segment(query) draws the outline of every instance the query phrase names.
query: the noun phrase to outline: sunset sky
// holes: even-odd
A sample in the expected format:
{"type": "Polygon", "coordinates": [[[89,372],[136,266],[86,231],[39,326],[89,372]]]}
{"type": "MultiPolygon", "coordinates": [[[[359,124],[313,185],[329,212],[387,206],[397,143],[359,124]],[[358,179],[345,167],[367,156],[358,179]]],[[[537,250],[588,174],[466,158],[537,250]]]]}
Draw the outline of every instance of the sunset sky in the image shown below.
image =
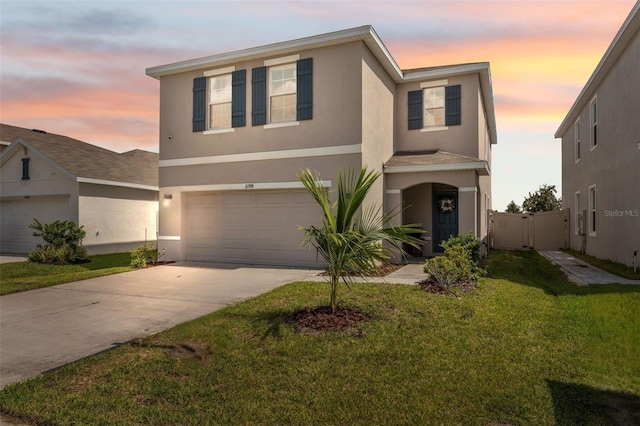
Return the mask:
{"type": "Polygon", "coordinates": [[[523,198],[544,183],[561,187],[560,141],[552,136],[634,5],[634,0],[598,1],[246,1],[0,1],[0,122],[61,134],[120,152],[136,148],[158,151],[159,82],[145,75],[145,69],[154,66],[369,24],[373,26],[401,69],[483,61],[490,61],[499,143],[493,147],[493,209],[504,210],[510,199],[521,205],[523,198]]]}

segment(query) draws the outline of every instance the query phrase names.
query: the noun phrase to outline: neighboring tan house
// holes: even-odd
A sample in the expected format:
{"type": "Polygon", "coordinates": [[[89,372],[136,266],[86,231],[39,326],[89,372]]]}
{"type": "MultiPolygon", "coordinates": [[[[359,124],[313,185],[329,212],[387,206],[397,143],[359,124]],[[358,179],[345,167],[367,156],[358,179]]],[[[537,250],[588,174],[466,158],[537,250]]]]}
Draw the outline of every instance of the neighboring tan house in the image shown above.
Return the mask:
{"type": "Polygon", "coordinates": [[[633,262],[634,250],[640,255],[640,14],[640,2],[636,4],[555,134],[555,138],[562,138],[562,192],[563,208],[569,208],[572,216],[570,247],[575,250],[582,250],[595,257],[609,259],[629,265],[633,262]]]}
{"type": "Polygon", "coordinates": [[[0,128],[0,140],[11,143],[0,155],[0,252],[5,253],[27,253],[43,240],[33,237],[34,230],[29,227],[35,217],[42,223],[49,223],[55,220],[70,220],[85,227],[86,235],[82,243],[93,254],[128,251],[147,241],[155,241],[157,233],[158,189],[158,154],[140,150],[118,153],[64,136],[2,124],[0,128]]]}
{"type": "Polygon", "coordinates": [[[385,212],[405,205],[400,220],[405,223],[420,223],[425,231],[423,255],[431,255],[441,250],[438,243],[454,234],[471,232],[485,241],[491,193],[491,146],[497,140],[489,63],[479,63],[401,70],[370,25],[146,69],[148,75],[160,80],[160,219],[159,246],[167,251],[168,259],[301,266],[316,265],[316,251],[299,247],[304,234],[297,227],[319,224],[321,211],[300,184],[296,174],[305,167],[318,172],[329,191],[336,190],[338,171],[365,166],[383,174],[370,191],[368,201],[383,204],[385,212]]]}

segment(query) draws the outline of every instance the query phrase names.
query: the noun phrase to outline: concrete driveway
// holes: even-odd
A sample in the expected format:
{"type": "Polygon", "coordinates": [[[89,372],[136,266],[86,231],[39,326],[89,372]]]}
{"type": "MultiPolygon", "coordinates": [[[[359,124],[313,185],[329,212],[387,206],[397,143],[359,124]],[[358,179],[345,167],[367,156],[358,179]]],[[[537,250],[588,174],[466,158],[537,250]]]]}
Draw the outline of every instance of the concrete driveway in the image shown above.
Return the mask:
{"type": "Polygon", "coordinates": [[[11,383],[34,377],[43,372],[124,343],[133,339],[153,334],[235,303],[258,295],[284,284],[316,275],[319,271],[201,264],[182,262],[8,295],[0,297],[0,388],[11,383]]]}

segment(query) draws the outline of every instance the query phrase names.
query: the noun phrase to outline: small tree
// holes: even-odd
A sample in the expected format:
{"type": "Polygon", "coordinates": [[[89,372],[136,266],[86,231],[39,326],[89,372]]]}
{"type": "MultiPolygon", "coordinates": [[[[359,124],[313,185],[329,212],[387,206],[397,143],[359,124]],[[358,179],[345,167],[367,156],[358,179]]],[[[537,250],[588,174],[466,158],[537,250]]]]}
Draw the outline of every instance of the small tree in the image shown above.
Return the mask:
{"type": "Polygon", "coordinates": [[[418,248],[423,243],[411,234],[420,234],[424,232],[416,225],[389,226],[397,211],[384,215],[381,211],[381,206],[371,206],[363,207],[363,203],[370,188],[381,174],[364,169],[338,173],[337,199],[330,202],[328,192],[322,185],[320,176],[307,169],[300,172],[298,177],[310,194],[322,209],[322,226],[298,227],[305,232],[303,245],[313,245],[327,263],[327,270],[330,277],[331,291],[330,301],[332,313],[336,313],[337,291],[340,280],[348,283],[352,274],[363,274],[374,270],[377,266],[376,262],[387,262],[390,257],[390,252],[382,242],[388,242],[393,249],[403,252],[401,246],[403,242],[418,248]]]}
{"type": "Polygon", "coordinates": [[[88,254],[86,250],[82,245],[82,239],[87,235],[82,226],[78,226],[72,221],[63,221],[57,220],[47,224],[43,224],[34,218],[30,228],[35,230],[33,236],[43,238],[45,245],[38,244],[35,250],[28,254],[28,260],[40,263],[56,263],[61,264],[82,262],[87,260],[88,254]]]}
{"type": "Polygon", "coordinates": [[[521,213],[522,211],[519,205],[518,205],[512,200],[507,206],[505,212],[512,213],[521,213]]]}
{"type": "Polygon", "coordinates": [[[561,198],[557,198],[555,194],[557,191],[555,185],[545,185],[540,186],[539,190],[533,193],[530,192],[528,197],[523,202],[522,207],[524,211],[533,212],[541,212],[557,210],[561,209],[562,202],[561,198]]]}

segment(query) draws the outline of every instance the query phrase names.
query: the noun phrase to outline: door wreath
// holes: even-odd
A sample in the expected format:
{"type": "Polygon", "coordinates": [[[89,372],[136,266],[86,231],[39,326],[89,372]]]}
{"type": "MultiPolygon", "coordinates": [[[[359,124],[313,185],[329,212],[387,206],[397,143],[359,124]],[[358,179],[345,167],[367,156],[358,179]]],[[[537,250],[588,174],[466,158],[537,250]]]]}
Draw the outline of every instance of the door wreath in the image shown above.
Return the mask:
{"type": "Polygon", "coordinates": [[[455,199],[450,197],[444,197],[438,200],[438,206],[441,213],[452,213],[455,209],[455,199]]]}

